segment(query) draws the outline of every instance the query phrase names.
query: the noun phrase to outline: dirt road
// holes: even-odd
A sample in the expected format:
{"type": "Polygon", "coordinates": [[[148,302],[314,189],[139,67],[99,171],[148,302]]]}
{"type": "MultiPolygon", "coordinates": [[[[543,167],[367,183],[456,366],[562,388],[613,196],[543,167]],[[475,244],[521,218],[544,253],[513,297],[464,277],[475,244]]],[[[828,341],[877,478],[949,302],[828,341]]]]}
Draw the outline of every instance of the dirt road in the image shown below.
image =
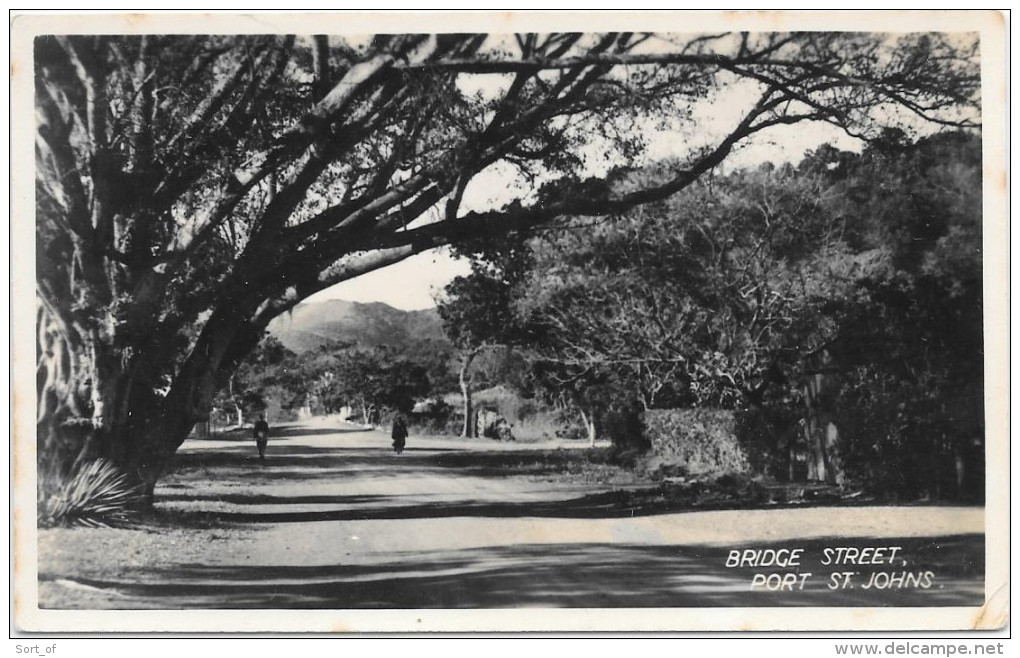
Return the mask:
{"type": "MultiPolygon", "coordinates": [[[[528,450],[564,447],[568,444],[517,445],[481,440],[411,437],[402,456],[391,453],[385,433],[322,422],[279,430],[271,442],[266,465],[259,464],[251,441],[190,441],[181,449],[176,470],[156,489],[161,522],[145,530],[61,529],[40,532],[40,606],[58,608],[457,608],[535,606],[575,607],[973,605],[983,601],[983,509],[977,508],[912,506],[773,509],[624,515],[596,496],[607,487],[572,483],[543,472],[528,450]],[[795,564],[764,566],[734,565],[731,550],[802,549],[795,564]],[[838,548],[899,547],[892,560],[889,553],[835,552],[838,548]],[[832,572],[855,573],[833,588],[832,572]],[[855,557],[850,566],[833,564],[838,555],[855,557]]],[[[768,553],[744,558],[768,562],[768,553]]]]}

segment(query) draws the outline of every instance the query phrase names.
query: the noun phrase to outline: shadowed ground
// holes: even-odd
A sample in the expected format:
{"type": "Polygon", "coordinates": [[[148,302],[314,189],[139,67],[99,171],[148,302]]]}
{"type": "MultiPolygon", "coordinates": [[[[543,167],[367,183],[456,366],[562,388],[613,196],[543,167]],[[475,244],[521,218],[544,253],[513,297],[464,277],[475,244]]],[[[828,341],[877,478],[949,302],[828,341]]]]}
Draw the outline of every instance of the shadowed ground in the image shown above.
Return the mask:
{"type": "Polygon", "coordinates": [[[983,600],[983,509],[940,507],[865,507],[734,510],[682,512],[630,507],[605,486],[579,484],[557,476],[557,469],[575,447],[555,442],[525,446],[481,440],[411,437],[406,453],[394,456],[383,433],[319,425],[278,429],[271,443],[267,465],[259,465],[250,441],[191,441],[183,447],[174,470],[157,489],[158,512],[146,530],[59,529],[40,532],[40,605],[57,608],[448,608],[543,606],[557,607],[902,606],[979,605],[983,600]],[[820,563],[824,547],[900,546],[896,564],[837,567],[820,563]],[[726,567],[730,550],[749,548],[804,548],[800,566],[787,568],[726,567]],[[755,573],[813,574],[791,591],[771,592],[750,588],[755,573]],[[865,588],[873,572],[931,574],[926,586],[865,588]],[[832,571],[853,571],[852,586],[829,589],[832,571]]]}

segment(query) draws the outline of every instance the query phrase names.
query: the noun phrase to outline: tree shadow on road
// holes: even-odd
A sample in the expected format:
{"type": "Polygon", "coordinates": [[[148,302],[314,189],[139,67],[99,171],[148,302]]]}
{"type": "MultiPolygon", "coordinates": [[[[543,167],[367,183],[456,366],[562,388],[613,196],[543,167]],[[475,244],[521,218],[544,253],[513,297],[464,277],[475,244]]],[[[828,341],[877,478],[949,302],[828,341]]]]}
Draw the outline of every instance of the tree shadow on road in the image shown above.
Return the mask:
{"type": "MultiPolygon", "coordinates": [[[[362,479],[390,477],[411,472],[435,472],[447,477],[504,477],[516,475],[540,475],[560,472],[563,468],[552,462],[542,469],[536,469],[533,463],[519,460],[516,467],[506,460],[499,467],[482,453],[477,462],[464,458],[465,451],[457,448],[422,446],[406,447],[403,454],[395,455],[386,439],[380,441],[378,446],[347,447],[343,446],[314,446],[284,442],[277,443],[271,439],[267,450],[265,463],[259,463],[253,441],[211,450],[194,450],[177,453],[168,469],[168,476],[159,485],[160,489],[180,488],[181,481],[198,478],[216,481],[236,480],[252,483],[328,481],[334,483],[345,477],[357,477],[362,479]]],[[[157,489],[157,500],[161,499],[161,491],[157,489]]]]}
{"type": "Polygon", "coordinates": [[[166,493],[161,496],[161,502],[214,502],[227,503],[235,505],[298,505],[321,504],[349,505],[377,504],[386,500],[389,496],[375,495],[313,495],[279,496],[267,494],[245,493],[187,493],[166,493]]]}
{"type": "MultiPolygon", "coordinates": [[[[374,465],[427,467],[434,464],[435,453],[458,451],[453,448],[415,448],[405,449],[405,454],[395,455],[388,443],[382,443],[377,447],[345,447],[296,445],[286,443],[277,445],[271,438],[266,454],[265,469],[282,468],[297,466],[310,469],[327,469],[343,466],[357,465],[370,466],[374,465]]],[[[216,450],[183,452],[176,454],[170,467],[170,472],[178,472],[197,467],[209,468],[238,467],[250,466],[256,454],[253,440],[242,445],[225,447],[216,450]]]]}
{"type": "MultiPolygon", "coordinates": [[[[468,517],[510,518],[531,517],[592,519],[631,517],[719,509],[778,509],[803,507],[811,501],[774,502],[727,497],[719,498],[688,496],[681,490],[658,484],[577,495],[578,489],[560,491],[542,499],[514,500],[473,499],[469,490],[463,500],[422,501],[422,494],[402,495],[398,492],[361,499],[353,496],[308,494],[286,495],[272,493],[275,483],[312,485],[319,481],[333,485],[355,479],[362,481],[428,474],[446,478],[536,476],[535,461],[548,458],[548,472],[561,471],[573,451],[510,451],[490,453],[443,448],[425,448],[398,456],[384,447],[315,446],[284,443],[270,446],[266,464],[260,464],[249,446],[228,447],[213,451],[194,451],[176,455],[172,475],[157,488],[157,506],[163,503],[223,503],[250,507],[246,509],[175,510],[175,521],[186,526],[253,524],[468,517]],[[261,487],[262,491],[223,491],[224,487],[261,487]],[[306,509],[307,505],[336,505],[336,509],[306,509]],[[261,511],[250,506],[273,505],[273,510],[261,511]]],[[[874,505],[873,500],[858,499],[828,502],[832,506],[874,505]]]]}
{"type": "MultiPolygon", "coordinates": [[[[341,428],[307,428],[300,425],[296,426],[276,426],[271,428],[270,440],[285,440],[290,438],[367,433],[371,430],[345,427],[341,428]]],[[[247,442],[251,444],[254,440],[251,428],[242,428],[214,434],[206,438],[190,438],[190,446],[201,446],[204,441],[247,442]]]]}
{"type": "Polygon", "coordinates": [[[804,548],[801,566],[784,569],[727,568],[728,553],[739,546],[655,546],[624,544],[538,544],[433,552],[390,553],[383,564],[343,564],[345,555],[336,554],[336,564],[321,566],[220,566],[188,564],[166,569],[143,569],[115,581],[82,580],[83,584],[117,594],[108,603],[113,608],[333,608],[626,607],[947,606],[981,605],[983,598],[983,535],[970,535],[931,539],[833,538],[776,544],[768,548],[804,548]],[[855,586],[830,590],[829,573],[845,568],[821,565],[822,548],[835,546],[900,546],[907,565],[860,567],[855,586]],[[865,588],[873,571],[932,572],[931,587],[865,588]],[[757,571],[809,574],[803,586],[771,592],[750,587],[757,571]]]}
{"type": "Polygon", "coordinates": [[[294,426],[279,426],[271,428],[270,439],[279,438],[288,438],[308,436],[342,435],[364,433],[371,433],[369,429],[345,427],[331,428],[309,428],[299,425],[294,426]]]}

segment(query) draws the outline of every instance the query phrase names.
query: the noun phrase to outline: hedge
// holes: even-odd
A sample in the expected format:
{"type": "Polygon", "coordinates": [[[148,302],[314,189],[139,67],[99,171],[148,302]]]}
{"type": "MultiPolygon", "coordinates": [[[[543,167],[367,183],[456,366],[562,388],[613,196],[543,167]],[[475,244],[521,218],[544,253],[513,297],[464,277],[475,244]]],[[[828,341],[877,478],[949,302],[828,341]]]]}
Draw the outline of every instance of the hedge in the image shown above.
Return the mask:
{"type": "Polygon", "coordinates": [[[732,411],[692,408],[694,409],[650,410],[644,413],[644,431],[650,447],[647,463],[652,470],[674,467],[689,475],[699,475],[721,473],[733,473],[746,474],[752,470],[747,455],[736,440],[736,422],[732,411]]]}
{"type": "Polygon", "coordinates": [[[644,434],[651,447],[645,460],[647,469],[663,473],[681,473],[694,476],[720,474],[768,475],[784,479],[788,476],[789,468],[790,441],[796,441],[797,414],[774,409],[728,410],[692,408],[684,409],[650,410],[644,413],[644,434]]]}

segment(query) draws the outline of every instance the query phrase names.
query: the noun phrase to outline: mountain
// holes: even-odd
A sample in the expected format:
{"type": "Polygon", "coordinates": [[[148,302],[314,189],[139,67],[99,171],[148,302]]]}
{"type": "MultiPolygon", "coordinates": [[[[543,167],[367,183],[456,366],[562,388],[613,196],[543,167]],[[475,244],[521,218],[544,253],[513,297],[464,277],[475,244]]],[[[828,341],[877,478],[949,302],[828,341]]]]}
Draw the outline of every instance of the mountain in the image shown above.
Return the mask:
{"type": "Polygon", "coordinates": [[[298,304],[290,313],[275,318],[268,326],[268,331],[290,350],[299,353],[314,349],[330,341],[351,341],[366,346],[390,345],[396,347],[405,347],[427,343],[448,345],[438,313],[435,309],[404,311],[382,303],[362,303],[339,300],[330,300],[325,302],[298,304]]]}

